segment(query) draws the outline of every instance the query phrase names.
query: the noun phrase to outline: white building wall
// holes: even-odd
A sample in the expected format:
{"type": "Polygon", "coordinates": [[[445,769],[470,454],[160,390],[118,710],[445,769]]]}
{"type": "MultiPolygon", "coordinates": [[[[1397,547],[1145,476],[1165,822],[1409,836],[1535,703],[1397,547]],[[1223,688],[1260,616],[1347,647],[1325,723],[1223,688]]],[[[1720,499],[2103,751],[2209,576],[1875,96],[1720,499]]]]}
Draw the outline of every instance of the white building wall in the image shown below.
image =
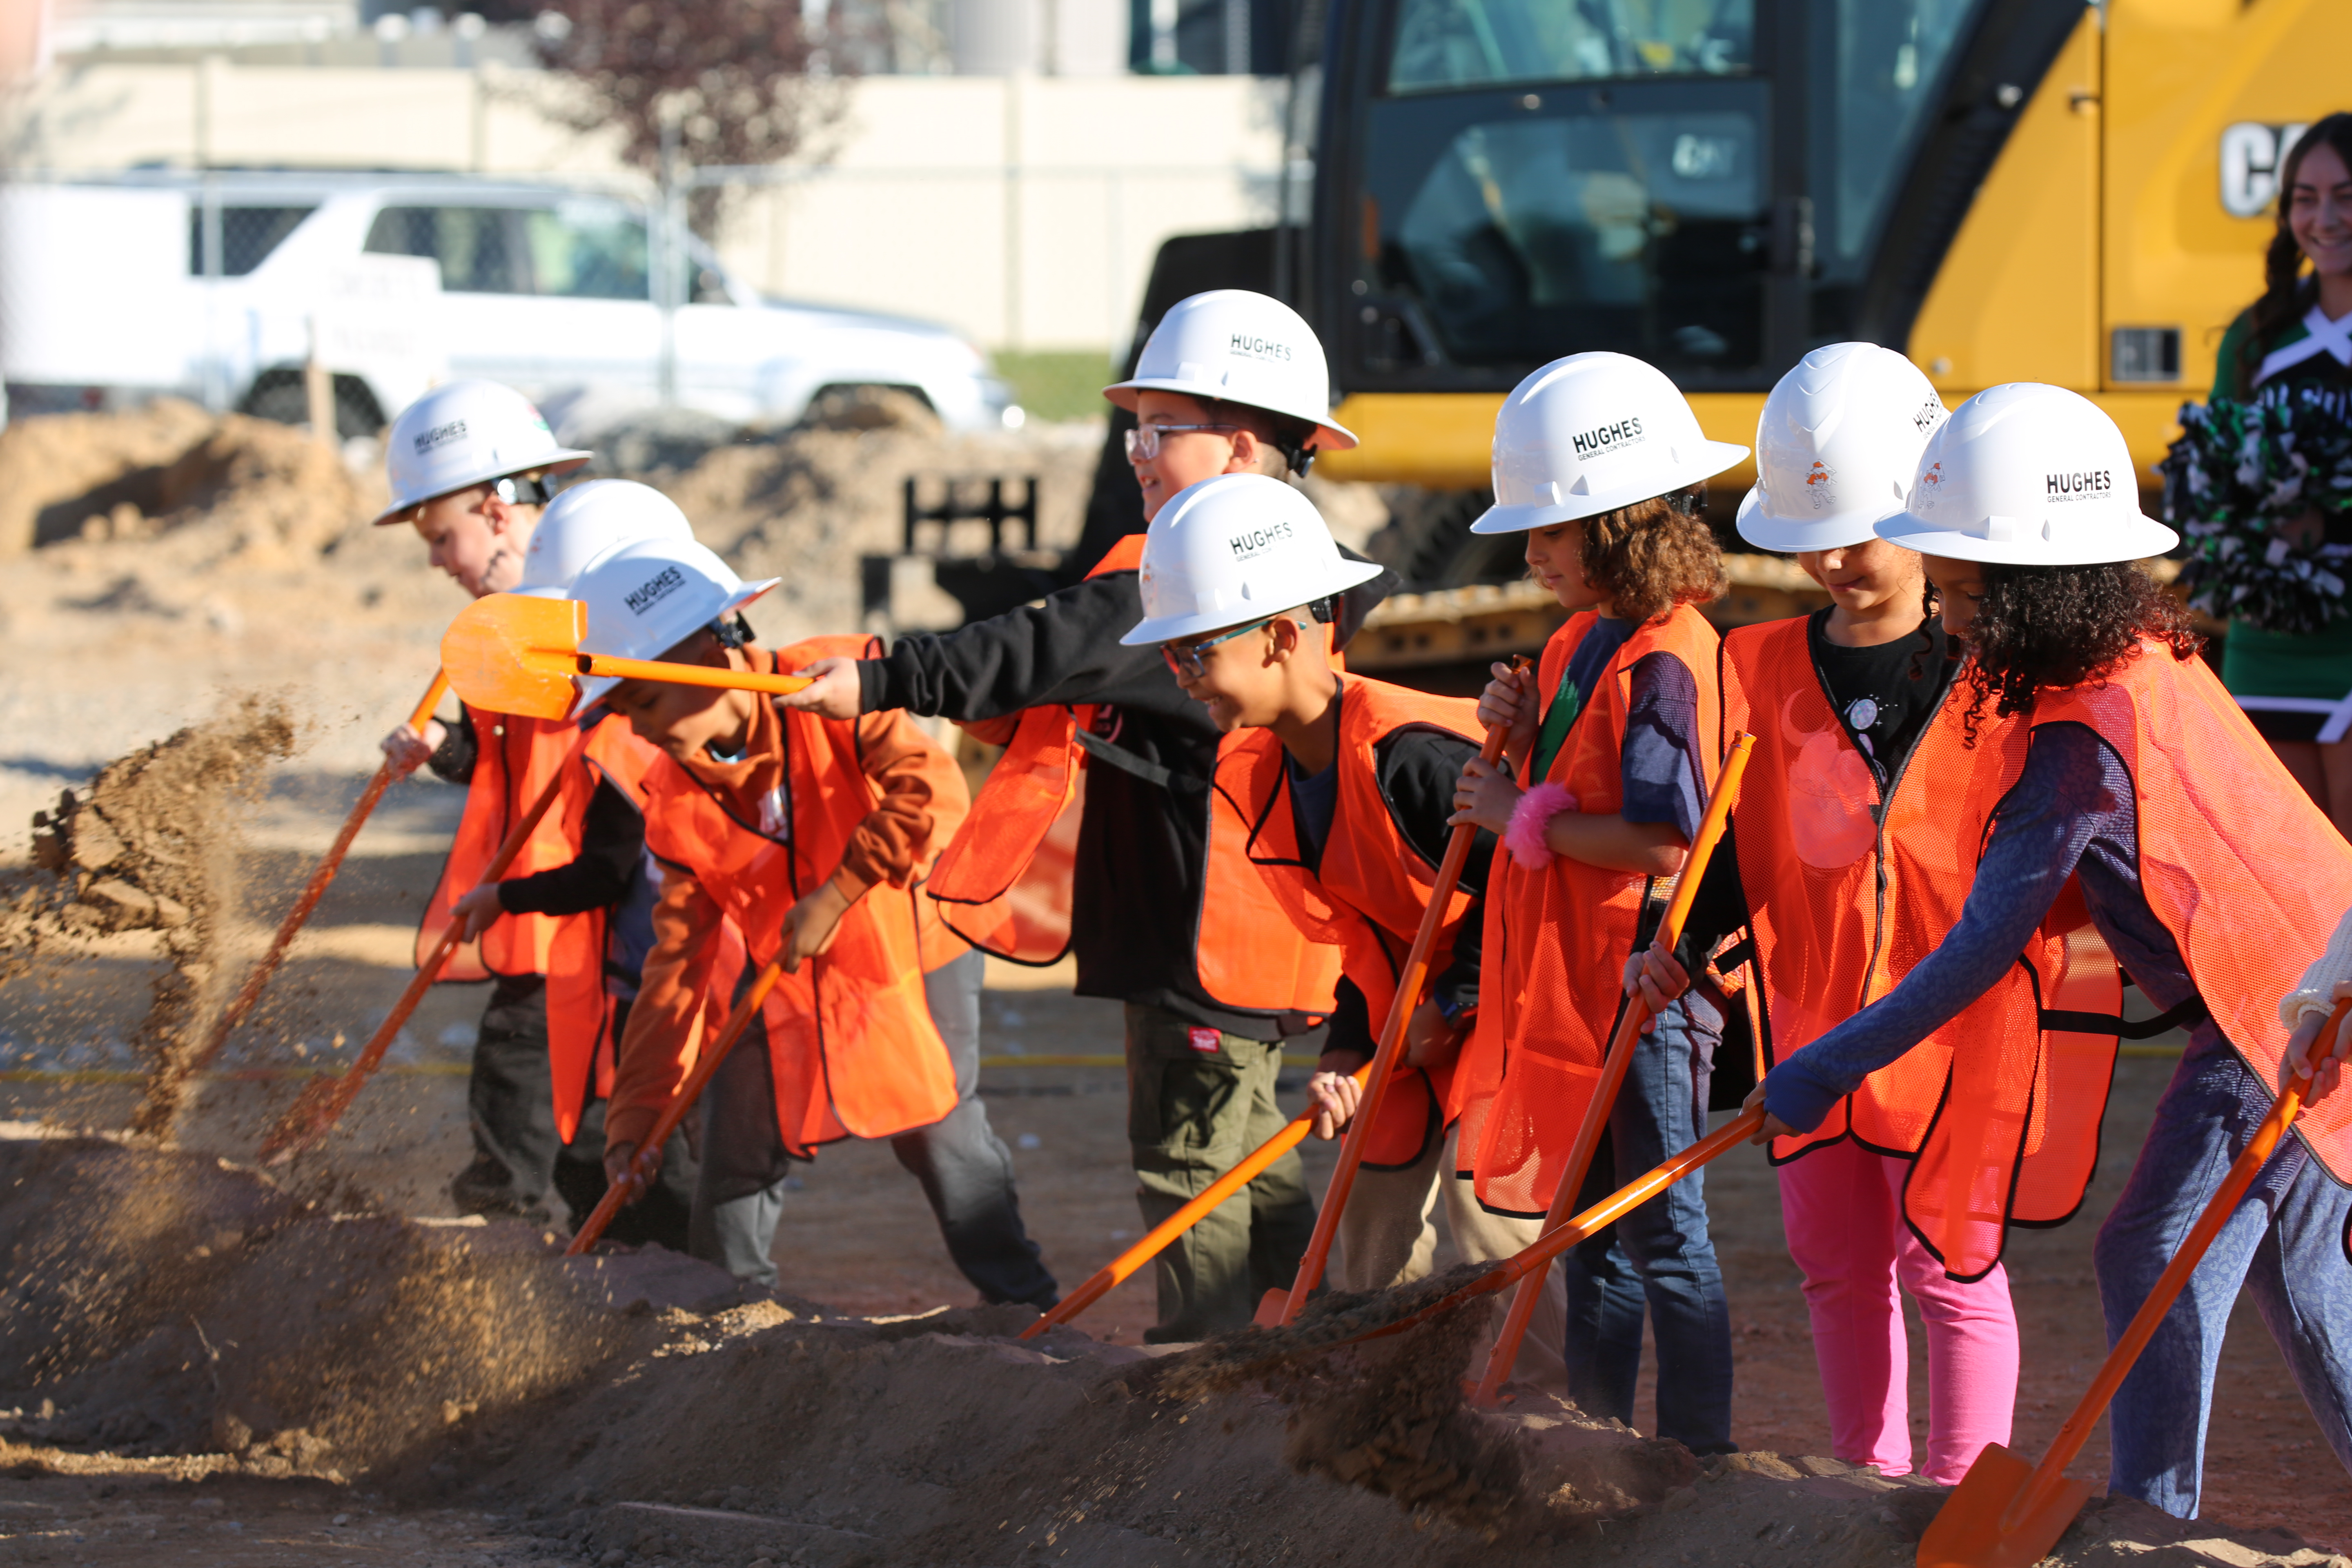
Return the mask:
{"type": "MultiPolygon", "coordinates": [[[[1244,78],[1014,77],[876,77],[849,83],[824,163],[782,169],[781,184],[737,187],[719,244],[730,267],[766,292],[945,321],[991,346],[1077,349],[1124,344],[1156,247],[1168,236],[1262,225],[1272,217],[1284,84],[1244,78]]],[[[99,66],[53,69],[13,105],[5,140],[18,169],[92,174],[157,163],[465,170],[643,183],[614,161],[613,137],[572,133],[534,107],[562,85],[536,72],[233,67],[215,59],[201,65],[99,66]]]]}

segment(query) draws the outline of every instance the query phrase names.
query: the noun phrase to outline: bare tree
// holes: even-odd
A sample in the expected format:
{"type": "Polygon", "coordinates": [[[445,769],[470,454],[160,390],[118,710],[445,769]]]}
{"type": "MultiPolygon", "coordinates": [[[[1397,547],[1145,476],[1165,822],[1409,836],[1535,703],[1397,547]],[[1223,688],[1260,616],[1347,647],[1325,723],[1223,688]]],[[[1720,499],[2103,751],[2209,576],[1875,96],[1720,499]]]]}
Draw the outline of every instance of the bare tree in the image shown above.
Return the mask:
{"type": "MultiPolygon", "coordinates": [[[[838,68],[805,24],[800,0],[562,0],[539,26],[539,53],[549,69],[572,78],[585,89],[585,100],[552,112],[559,121],[583,132],[618,127],[624,161],[658,179],[665,172],[667,125],[677,157],[688,166],[768,164],[809,150],[813,138],[837,119],[843,103],[838,68]]],[[[719,191],[697,191],[692,214],[695,228],[708,235],[718,219],[719,191]]]]}

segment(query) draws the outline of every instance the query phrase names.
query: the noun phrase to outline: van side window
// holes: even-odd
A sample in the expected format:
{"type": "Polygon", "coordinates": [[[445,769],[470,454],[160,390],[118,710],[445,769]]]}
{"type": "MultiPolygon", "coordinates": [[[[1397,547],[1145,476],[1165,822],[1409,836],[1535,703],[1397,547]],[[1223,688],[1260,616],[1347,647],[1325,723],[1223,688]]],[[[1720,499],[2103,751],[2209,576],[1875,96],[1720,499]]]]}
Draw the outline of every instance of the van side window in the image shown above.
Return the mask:
{"type": "MultiPolygon", "coordinates": [[[[248,276],[315,210],[317,205],[224,205],[220,209],[220,277],[248,276]]],[[[205,210],[201,201],[192,203],[189,213],[189,271],[192,278],[208,275],[205,252],[205,210]]]]}
{"type": "Polygon", "coordinates": [[[647,235],[644,218],[618,202],[583,197],[553,207],[527,209],[521,213],[535,293],[546,296],[643,301],[650,299],[647,235]]]}
{"type": "Polygon", "coordinates": [[[531,292],[520,231],[521,214],[509,208],[465,205],[389,206],[377,213],[362,248],[368,253],[425,257],[440,262],[444,289],[454,292],[512,294],[531,292]]]}

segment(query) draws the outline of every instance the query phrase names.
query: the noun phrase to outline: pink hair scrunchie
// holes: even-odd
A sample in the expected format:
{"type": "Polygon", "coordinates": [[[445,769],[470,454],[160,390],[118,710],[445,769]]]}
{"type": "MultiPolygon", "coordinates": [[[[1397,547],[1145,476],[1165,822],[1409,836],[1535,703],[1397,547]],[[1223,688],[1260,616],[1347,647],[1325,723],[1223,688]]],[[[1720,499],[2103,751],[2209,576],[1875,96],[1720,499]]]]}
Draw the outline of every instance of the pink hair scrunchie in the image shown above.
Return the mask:
{"type": "Polygon", "coordinates": [[[1549,824],[1556,816],[1579,809],[1578,798],[1560,784],[1547,782],[1531,786],[1516,805],[1504,835],[1505,844],[1519,866],[1531,871],[1547,868],[1555,858],[1545,838],[1549,824]]]}

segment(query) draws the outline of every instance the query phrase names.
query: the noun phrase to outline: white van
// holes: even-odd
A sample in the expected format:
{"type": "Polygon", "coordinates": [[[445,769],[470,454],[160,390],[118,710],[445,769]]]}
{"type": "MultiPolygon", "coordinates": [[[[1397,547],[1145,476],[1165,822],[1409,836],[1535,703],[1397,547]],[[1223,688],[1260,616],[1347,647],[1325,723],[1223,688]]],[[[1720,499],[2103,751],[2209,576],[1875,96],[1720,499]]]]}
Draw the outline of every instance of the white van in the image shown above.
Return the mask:
{"type": "Polygon", "coordinates": [[[688,238],[682,303],[667,313],[656,302],[647,210],[630,196],[571,186],[441,175],[141,172],[101,182],[20,183],[0,187],[0,371],[21,414],[165,391],[295,424],[309,417],[301,374],[316,331],[333,384],[341,435],[373,434],[436,379],[488,376],[547,402],[592,392],[599,407],[660,401],[667,368],[677,405],[737,422],[794,423],[816,398],[839,388],[891,387],[915,394],[958,432],[1018,426],[1024,416],[980,349],[944,327],[899,318],[763,300],[733,278],[700,241],[688,238]]]}

